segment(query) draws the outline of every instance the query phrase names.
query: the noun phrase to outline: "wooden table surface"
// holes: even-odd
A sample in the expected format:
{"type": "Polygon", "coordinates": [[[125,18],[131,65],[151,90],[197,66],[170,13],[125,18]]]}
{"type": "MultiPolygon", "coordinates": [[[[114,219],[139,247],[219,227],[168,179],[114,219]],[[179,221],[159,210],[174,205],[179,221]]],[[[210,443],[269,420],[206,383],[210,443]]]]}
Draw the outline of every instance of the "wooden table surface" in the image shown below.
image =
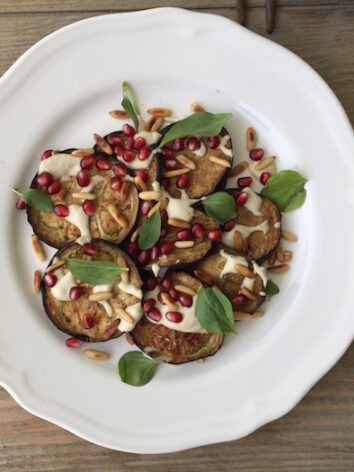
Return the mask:
{"type": "MultiPolygon", "coordinates": [[[[292,412],[242,440],[166,455],[136,455],[111,451],[88,443],[57,427],[31,415],[18,406],[6,392],[0,388],[0,471],[135,471],[184,472],[245,470],[250,471],[354,471],[354,348],[353,344],[342,359],[310,392],[292,412]]],[[[278,0],[276,29],[271,38],[296,53],[310,64],[330,85],[343,105],[352,123],[354,122],[354,0],[278,0]]],[[[178,6],[218,14],[237,20],[236,0],[166,0],[0,0],[0,76],[28,48],[48,33],[77,20],[104,13],[134,10],[160,6],[178,6]]],[[[266,35],[264,0],[248,0],[247,27],[262,35],[266,35]]]]}

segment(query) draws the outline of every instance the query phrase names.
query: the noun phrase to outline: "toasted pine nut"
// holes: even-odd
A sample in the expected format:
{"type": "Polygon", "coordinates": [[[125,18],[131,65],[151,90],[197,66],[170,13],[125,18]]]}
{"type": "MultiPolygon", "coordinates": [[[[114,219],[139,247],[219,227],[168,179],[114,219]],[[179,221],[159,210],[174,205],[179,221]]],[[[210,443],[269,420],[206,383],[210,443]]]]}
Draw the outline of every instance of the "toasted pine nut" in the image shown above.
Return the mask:
{"type": "Polygon", "coordinates": [[[254,312],[252,317],[255,318],[259,318],[264,316],[264,311],[259,310],[255,312],[254,312]]]}
{"type": "Polygon", "coordinates": [[[254,273],[247,267],[241,264],[236,264],[235,267],[238,273],[239,273],[245,277],[248,278],[253,279],[256,277],[254,273]]]}
{"type": "Polygon", "coordinates": [[[177,291],[182,292],[188,294],[192,296],[195,296],[196,294],[196,292],[192,289],[184,285],[176,285],[174,286],[177,291]]]}
{"type": "Polygon", "coordinates": [[[194,269],[193,272],[195,276],[203,282],[208,285],[212,285],[213,284],[213,280],[211,276],[208,273],[201,269],[194,269]]]}
{"type": "Polygon", "coordinates": [[[134,345],[134,342],[131,336],[127,331],[125,334],[125,338],[129,345],[134,345]]]}
{"type": "Polygon", "coordinates": [[[202,358],[198,359],[196,361],[197,364],[202,365],[204,363],[204,359],[202,358]]]}
{"type": "Polygon", "coordinates": [[[199,104],[195,102],[191,102],[190,105],[190,110],[193,112],[201,112],[205,111],[203,107],[199,104]]]}
{"type": "Polygon", "coordinates": [[[168,224],[168,225],[179,228],[188,229],[192,226],[191,225],[189,222],[175,218],[169,218],[167,222],[168,224]]]}
{"type": "Polygon", "coordinates": [[[58,261],[54,263],[47,267],[46,271],[44,272],[48,273],[52,272],[65,265],[65,261],[63,260],[58,260],[58,261]]]}
{"type": "Polygon", "coordinates": [[[154,200],[160,200],[161,196],[161,194],[160,192],[152,191],[144,191],[139,193],[139,198],[142,200],[149,200],[147,201],[154,200]]]}
{"type": "Polygon", "coordinates": [[[112,217],[122,228],[126,228],[128,226],[128,222],[127,221],[120,211],[115,205],[111,204],[110,203],[107,207],[107,209],[109,213],[112,217]]]}
{"type": "Polygon", "coordinates": [[[196,166],[194,162],[192,160],[185,156],[181,154],[178,154],[175,159],[186,167],[192,170],[196,168],[196,166]]]}
{"type": "Polygon", "coordinates": [[[109,359],[109,354],[106,352],[98,350],[92,349],[85,349],[84,352],[84,354],[88,359],[93,360],[98,360],[100,361],[109,359]]]}
{"type": "Polygon", "coordinates": [[[260,170],[265,168],[269,166],[274,163],[275,157],[276,156],[269,156],[264,158],[257,163],[255,167],[256,170],[260,170]]]}
{"type": "Polygon", "coordinates": [[[172,112],[171,110],[166,108],[160,107],[154,107],[147,110],[147,113],[153,116],[163,117],[170,116],[171,116],[172,112]]]}
{"type": "Polygon", "coordinates": [[[246,134],[247,150],[250,151],[255,147],[256,139],[256,133],[254,129],[250,127],[248,128],[247,129],[246,134]]]}
{"type": "Polygon", "coordinates": [[[274,266],[277,256],[276,250],[275,252],[274,250],[273,252],[269,258],[268,261],[268,266],[270,267],[274,266]]]}
{"type": "Polygon", "coordinates": [[[87,289],[92,287],[92,285],[88,283],[79,283],[80,287],[84,288],[88,288],[87,289]]]}
{"type": "Polygon", "coordinates": [[[298,239],[296,235],[288,231],[283,230],[281,234],[282,238],[290,242],[296,242],[298,239]]]}
{"type": "Polygon", "coordinates": [[[245,296],[249,299],[253,301],[259,300],[258,299],[258,295],[254,292],[245,287],[242,287],[240,291],[241,294],[245,296]]]}
{"type": "Polygon", "coordinates": [[[166,209],[168,205],[169,201],[168,197],[165,197],[161,198],[161,199],[159,203],[160,203],[160,209],[161,211],[166,209]]]}
{"type": "Polygon", "coordinates": [[[41,271],[39,270],[35,270],[34,274],[33,285],[33,289],[35,293],[39,293],[40,289],[41,281],[41,271]]]}
{"type": "Polygon", "coordinates": [[[140,231],[140,227],[138,227],[132,234],[130,238],[130,242],[135,242],[137,239],[140,231]]]}
{"type": "Polygon", "coordinates": [[[234,318],[235,320],[239,321],[244,320],[248,320],[252,319],[252,315],[251,314],[247,312],[237,311],[238,312],[233,312],[234,318]]]}
{"type": "Polygon", "coordinates": [[[246,237],[243,241],[242,247],[242,251],[245,255],[248,251],[248,246],[249,248],[248,241],[248,237],[246,237]]]}
{"type": "Polygon", "coordinates": [[[78,192],[72,194],[72,198],[83,200],[94,200],[96,199],[96,195],[94,193],[88,192],[78,192]]]}
{"type": "MultiPolygon", "coordinates": [[[[127,264],[123,256],[122,255],[118,255],[117,260],[117,265],[118,265],[123,268],[127,268],[127,264]]],[[[130,270],[121,272],[120,276],[121,280],[125,283],[128,283],[129,281],[129,271],[130,270]]]]}
{"type": "Polygon", "coordinates": [[[99,148],[104,152],[109,155],[112,155],[113,153],[112,147],[109,144],[105,139],[98,134],[96,133],[94,133],[93,137],[99,148]]]}
{"type": "Polygon", "coordinates": [[[280,245],[276,248],[276,252],[277,260],[280,262],[284,262],[284,253],[283,249],[281,245],[280,245]]]}
{"type": "Polygon", "coordinates": [[[289,265],[285,263],[284,264],[276,265],[278,266],[273,266],[268,268],[268,272],[275,273],[283,273],[289,270],[289,265]]]}
{"type": "Polygon", "coordinates": [[[234,177],[240,174],[245,170],[248,168],[248,162],[246,161],[242,161],[230,170],[229,177],[234,177]]]}
{"type": "Polygon", "coordinates": [[[187,173],[190,172],[191,169],[189,168],[183,168],[181,169],[176,169],[168,171],[166,171],[163,173],[163,177],[165,177],[169,178],[182,175],[187,173]]]}
{"type": "Polygon", "coordinates": [[[153,116],[145,123],[144,130],[147,131],[151,131],[152,126],[153,126],[157,119],[157,118],[153,116]]]}
{"type": "Polygon", "coordinates": [[[147,189],[147,187],[145,183],[141,177],[140,176],[136,176],[134,179],[135,184],[137,187],[139,191],[146,191],[147,189]]]}
{"type": "Polygon", "coordinates": [[[151,130],[152,132],[157,131],[160,129],[163,123],[164,119],[162,117],[158,117],[154,122],[151,127],[151,130]]]}
{"type": "Polygon", "coordinates": [[[118,329],[120,321],[120,319],[116,319],[107,327],[102,336],[103,340],[107,340],[111,338],[116,332],[118,329]]]}
{"type": "Polygon", "coordinates": [[[239,231],[235,231],[234,234],[234,246],[236,250],[236,251],[240,252],[242,251],[243,241],[241,233],[239,231]]]}
{"type": "Polygon", "coordinates": [[[94,149],[90,148],[83,148],[81,149],[77,149],[73,151],[72,151],[71,155],[75,157],[83,157],[94,154],[95,153],[94,149]]]}
{"type": "Polygon", "coordinates": [[[134,318],[121,307],[119,306],[115,306],[114,311],[115,309],[115,314],[128,323],[133,324],[134,324],[134,318]]]}
{"type": "Polygon", "coordinates": [[[108,300],[112,298],[113,297],[113,293],[111,292],[100,292],[98,293],[94,293],[88,296],[89,300],[90,301],[95,302],[108,300]]]}
{"type": "Polygon", "coordinates": [[[286,250],[285,252],[284,250],[284,260],[287,262],[291,260],[292,259],[292,255],[293,255],[292,251],[290,251],[286,250]]]}
{"type": "Polygon", "coordinates": [[[226,168],[231,168],[231,162],[225,159],[217,157],[218,156],[211,155],[207,158],[212,162],[218,164],[226,168]]]}
{"type": "Polygon", "coordinates": [[[148,217],[152,216],[155,212],[159,210],[160,206],[160,202],[159,202],[155,204],[150,210],[147,215],[148,217]]]}
{"type": "Polygon", "coordinates": [[[46,258],[46,256],[44,250],[40,241],[37,235],[33,234],[31,237],[32,247],[36,256],[39,261],[43,262],[46,258]]]}
{"type": "Polygon", "coordinates": [[[164,303],[168,305],[169,307],[176,308],[177,306],[177,305],[166,292],[161,292],[160,296],[164,303]]]}
{"type": "Polygon", "coordinates": [[[193,240],[189,240],[187,241],[176,241],[174,244],[175,247],[178,248],[189,248],[194,246],[195,242],[193,240]]]}
{"type": "Polygon", "coordinates": [[[130,118],[128,113],[124,110],[111,110],[113,111],[109,111],[109,115],[113,118],[118,119],[128,119],[130,118]]]}
{"type": "Polygon", "coordinates": [[[124,203],[127,199],[129,195],[131,186],[130,182],[124,181],[121,188],[120,194],[122,203],[124,203]]]}

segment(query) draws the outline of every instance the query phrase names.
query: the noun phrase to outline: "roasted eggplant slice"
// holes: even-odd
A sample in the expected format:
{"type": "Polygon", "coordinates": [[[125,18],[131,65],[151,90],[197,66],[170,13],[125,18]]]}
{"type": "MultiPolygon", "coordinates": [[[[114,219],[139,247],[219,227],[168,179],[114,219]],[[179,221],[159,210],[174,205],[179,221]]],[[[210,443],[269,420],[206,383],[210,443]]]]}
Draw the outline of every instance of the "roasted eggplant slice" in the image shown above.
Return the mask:
{"type": "Polygon", "coordinates": [[[28,220],[41,240],[54,247],[60,248],[71,242],[76,240],[80,243],[84,243],[94,238],[101,238],[118,244],[128,235],[135,223],[138,212],[139,201],[136,188],[132,183],[118,176],[114,173],[116,161],[100,154],[78,158],[67,152],[55,154],[40,163],[39,172],[32,181],[31,187],[48,192],[52,201],[55,206],[53,212],[44,212],[28,207],[28,220]],[[49,182],[55,179],[53,184],[45,185],[45,180],[37,177],[44,172],[49,173],[49,182]]]}
{"type": "Polygon", "coordinates": [[[208,256],[197,264],[194,273],[206,282],[211,285],[217,286],[229,299],[232,305],[234,311],[239,311],[246,312],[251,314],[256,312],[265,299],[265,287],[267,280],[266,269],[253,262],[249,261],[241,256],[235,256],[226,251],[222,250],[217,253],[208,256]]]}
{"type": "Polygon", "coordinates": [[[151,309],[142,318],[131,333],[134,343],[150,356],[174,364],[179,364],[214,355],[221,347],[224,335],[207,333],[200,325],[195,314],[196,296],[202,284],[192,276],[182,272],[171,272],[160,282],[160,286],[145,294],[144,309],[149,308],[146,301],[150,301],[151,309]],[[186,289],[189,293],[184,292],[186,289]]]}
{"type": "Polygon", "coordinates": [[[119,336],[122,331],[129,331],[133,329],[135,322],[142,316],[141,305],[142,293],[141,289],[142,283],[138,272],[130,257],[114,245],[101,240],[94,240],[89,246],[89,255],[85,254],[86,248],[76,243],[72,243],[59,250],[50,262],[48,268],[55,264],[59,267],[51,272],[47,273],[42,282],[42,295],[44,308],[49,318],[58,329],[70,335],[83,340],[92,342],[105,341],[119,336]],[[125,275],[126,280],[121,276],[110,286],[91,286],[87,284],[78,284],[64,263],[67,258],[76,258],[102,260],[108,260],[130,269],[125,275]],[[89,296],[95,293],[109,291],[114,295],[111,299],[103,301],[90,301],[89,296]],[[122,309],[135,320],[133,324],[121,318],[122,309]],[[52,287],[46,285],[47,279],[52,287]],[[76,288],[71,292],[70,298],[70,291],[72,287],[76,288]]]}
{"type": "MultiPolygon", "coordinates": [[[[231,167],[233,155],[231,138],[224,127],[218,136],[198,138],[194,136],[190,136],[183,139],[177,139],[166,146],[161,151],[163,166],[162,176],[163,178],[162,183],[165,189],[174,197],[179,197],[181,194],[181,189],[185,191],[189,198],[199,198],[210,194],[214,191],[223,189],[225,185],[229,168],[231,167]]],[[[164,134],[170,127],[160,132],[164,134]]]]}

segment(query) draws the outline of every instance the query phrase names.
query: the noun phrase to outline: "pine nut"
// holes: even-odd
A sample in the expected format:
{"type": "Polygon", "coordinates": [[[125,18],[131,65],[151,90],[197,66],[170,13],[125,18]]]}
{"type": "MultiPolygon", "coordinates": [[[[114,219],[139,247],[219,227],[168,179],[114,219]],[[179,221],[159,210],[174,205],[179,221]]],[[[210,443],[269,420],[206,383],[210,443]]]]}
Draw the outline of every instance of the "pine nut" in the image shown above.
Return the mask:
{"type": "Polygon", "coordinates": [[[242,161],[230,170],[229,177],[234,177],[240,174],[245,170],[248,168],[248,162],[246,161],[242,161]]]}
{"type": "Polygon", "coordinates": [[[94,200],[96,199],[96,195],[94,193],[88,192],[77,192],[79,193],[74,193],[72,194],[72,198],[83,200],[94,200]]]}
{"type": "Polygon", "coordinates": [[[109,115],[113,118],[118,119],[129,119],[130,117],[128,113],[124,110],[111,110],[113,111],[109,111],[109,115]]]}
{"type": "Polygon", "coordinates": [[[194,269],[193,272],[195,276],[203,282],[208,285],[212,285],[213,284],[213,280],[211,276],[208,273],[201,269],[194,269]]]}
{"type": "Polygon", "coordinates": [[[134,179],[134,182],[137,187],[139,191],[146,191],[147,189],[147,187],[145,183],[141,177],[140,176],[136,176],[134,179]]]}
{"type": "Polygon", "coordinates": [[[45,261],[46,257],[44,250],[40,241],[37,235],[33,234],[31,237],[32,247],[36,256],[38,260],[42,262],[45,261]]]}
{"type": "Polygon", "coordinates": [[[191,240],[189,241],[176,241],[174,244],[175,247],[178,248],[190,248],[194,246],[195,242],[191,240]]]}
{"type": "Polygon", "coordinates": [[[201,359],[197,359],[196,362],[197,364],[202,365],[204,363],[204,359],[200,358],[201,359]]]}
{"type": "Polygon", "coordinates": [[[138,227],[132,234],[130,238],[130,242],[135,242],[137,239],[140,231],[140,227],[138,227]]]}
{"type": "Polygon", "coordinates": [[[134,318],[129,314],[121,307],[119,306],[115,306],[115,314],[128,323],[133,324],[134,324],[134,318]]]}
{"type": "Polygon", "coordinates": [[[115,205],[111,204],[107,206],[107,209],[109,213],[112,217],[122,228],[126,228],[128,225],[128,223],[124,216],[122,215],[120,211],[115,205]]]}
{"type": "Polygon", "coordinates": [[[111,338],[116,332],[118,329],[120,321],[119,319],[116,319],[107,327],[102,336],[103,340],[107,340],[111,338]]]}
{"type": "Polygon", "coordinates": [[[167,222],[168,224],[168,225],[179,228],[188,229],[192,226],[191,225],[189,222],[175,218],[169,218],[167,222]]]}
{"type": "Polygon", "coordinates": [[[284,264],[276,265],[278,266],[273,266],[268,268],[268,272],[273,273],[283,273],[289,270],[289,265],[285,263],[284,264]]]}
{"type": "Polygon", "coordinates": [[[281,234],[282,238],[290,242],[296,242],[298,241],[298,237],[294,234],[288,231],[283,230],[281,234]]]}
{"type": "Polygon", "coordinates": [[[58,268],[62,267],[67,263],[63,260],[59,260],[49,266],[48,267],[45,272],[48,273],[50,273],[58,269],[58,268]]]}
{"type": "MultiPolygon", "coordinates": [[[[118,255],[117,260],[117,265],[123,268],[127,268],[127,264],[123,256],[122,255],[118,255]]],[[[120,276],[121,280],[125,283],[128,283],[129,281],[129,271],[130,270],[121,272],[120,276]]]]}
{"type": "Polygon", "coordinates": [[[285,250],[283,254],[284,254],[284,261],[288,262],[289,261],[292,259],[292,255],[293,255],[292,251],[285,250]]]}
{"type": "Polygon", "coordinates": [[[241,312],[233,312],[234,318],[234,319],[238,321],[248,320],[252,319],[252,315],[250,313],[246,312],[239,311],[241,312]]]}
{"type": "Polygon", "coordinates": [[[127,331],[125,334],[125,338],[129,345],[134,345],[134,343],[133,339],[129,333],[127,331]]]}
{"type": "Polygon", "coordinates": [[[130,189],[131,185],[129,182],[125,181],[126,182],[123,182],[120,194],[121,196],[121,202],[124,203],[127,199],[130,192],[130,189]]]}
{"type": "Polygon", "coordinates": [[[86,349],[85,351],[84,349],[84,354],[88,359],[93,360],[97,360],[101,361],[109,359],[109,355],[107,352],[91,349],[86,349]]]}
{"type": "Polygon", "coordinates": [[[235,267],[238,273],[239,273],[245,277],[248,278],[253,279],[256,277],[254,273],[248,268],[244,266],[241,264],[236,264],[235,267]]]}
{"type": "Polygon", "coordinates": [[[94,293],[88,296],[89,300],[89,301],[96,302],[101,301],[105,301],[110,299],[113,297],[113,293],[111,292],[101,292],[97,293],[94,293]]]}
{"type": "Polygon", "coordinates": [[[280,262],[284,262],[285,258],[284,260],[284,253],[283,249],[281,245],[279,245],[276,250],[277,261],[278,260],[280,262]]]}
{"type": "Polygon", "coordinates": [[[246,237],[243,241],[242,248],[242,252],[245,254],[247,254],[249,246],[248,243],[248,237],[246,237]]]}
{"type": "Polygon", "coordinates": [[[41,284],[41,271],[39,270],[35,270],[34,274],[33,285],[33,289],[35,293],[39,293],[41,284]]]}
{"type": "Polygon", "coordinates": [[[196,294],[196,292],[192,289],[184,285],[175,285],[174,287],[178,292],[182,292],[188,294],[192,296],[195,296],[196,294]]]}
{"type": "Polygon", "coordinates": [[[160,129],[163,123],[164,119],[162,117],[158,117],[154,122],[151,127],[151,130],[152,132],[157,131],[160,129]]]}
{"type": "Polygon", "coordinates": [[[160,210],[162,211],[166,209],[168,205],[169,201],[168,197],[165,197],[161,198],[161,199],[159,203],[160,203],[160,210]]]}
{"type": "Polygon", "coordinates": [[[194,162],[185,156],[181,154],[179,154],[176,156],[176,160],[182,164],[186,167],[192,170],[196,168],[196,166],[194,162]]]}
{"type": "Polygon", "coordinates": [[[240,252],[242,251],[243,241],[241,233],[239,231],[235,231],[234,234],[234,246],[236,250],[236,251],[240,252]]]}
{"type": "Polygon", "coordinates": [[[159,210],[160,206],[160,202],[159,202],[155,204],[150,210],[147,215],[148,217],[152,216],[155,212],[159,210]]]}
{"type": "Polygon", "coordinates": [[[160,200],[161,197],[161,193],[160,192],[152,191],[144,191],[139,193],[139,198],[142,200],[149,200],[147,201],[156,200],[160,200]]]}
{"type": "Polygon", "coordinates": [[[211,155],[207,158],[212,162],[218,164],[226,168],[231,168],[231,162],[213,155],[211,155]]]}
{"type": "Polygon", "coordinates": [[[254,292],[245,287],[242,287],[240,291],[241,294],[245,296],[250,300],[254,301],[258,300],[258,295],[254,292]]]}
{"type": "Polygon", "coordinates": [[[260,318],[264,316],[264,311],[259,310],[255,312],[254,312],[252,317],[255,318],[260,318]]]}
{"type": "Polygon", "coordinates": [[[166,108],[160,107],[154,107],[147,110],[147,113],[153,116],[164,117],[171,116],[172,112],[171,110],[166,108]]]}
{"type": "Polygon", "coordinates": [[[259,161],[255,167],[256,170],[261,170],[271,165],[275,160],[275,156],[269,156],[264,158],[260,161],[259,161]]]}
{"type": "Polygon", "coordinates": [[[189,168],[183,168],[181,169],[176,169],[164,172],[163,175],[163,177],[165,177],[169,178],[179,176],[190,172],[191,169],[189,168]]]}
{"type": "Polygon", "coordinates": [[[247,129],[246,134],[247,150],[250,151],[255,147],[256,139],[256,133],[254,129],[250,127],[248,128],[247,129]]]}
{"type": "Polygon", "coordinates": [[[277,255],[276,251],[273,251],[271,255],[268,260],[268,266],[270,267],[274,266],[274,265],[276,261],[277,255]]]}
{"type": "Polygon", "coordinates": [[[170,297],[166,292],[161,292],[160,296],[164,303],[168,305],[169,307],[176,308],[178,306],[170,297]]]}
{"type": "Polygon", "coordinates": [[[84,157],[88,155],[92,155],[95,153],[94,149],[90,148],[85,148],[81,149],[77,149],[73,151],[72,151],[71,155],[77,157],[84,157]]]}
{"type": "Polygon", "coordinates": [[[151,117],[146,123],[144,127],[144,130],[147,131],[151,131],[152,126],[153,126],[157,119],[156,117],[151,117]]]}
{"type": "Polygon", "coordinates": [[[191,102],[190,105],[190,110],[193,112],[201,112],[205,111],[203,107],[199,104],[195,102],[191,102]]]}
{"type": "Polygon", "coordinates": [[[113,155],[113,151],[111,147],[107,141],[97,133],[94,133],[93,137],[99,148],[104,152],[109,155],[113,155]]]}

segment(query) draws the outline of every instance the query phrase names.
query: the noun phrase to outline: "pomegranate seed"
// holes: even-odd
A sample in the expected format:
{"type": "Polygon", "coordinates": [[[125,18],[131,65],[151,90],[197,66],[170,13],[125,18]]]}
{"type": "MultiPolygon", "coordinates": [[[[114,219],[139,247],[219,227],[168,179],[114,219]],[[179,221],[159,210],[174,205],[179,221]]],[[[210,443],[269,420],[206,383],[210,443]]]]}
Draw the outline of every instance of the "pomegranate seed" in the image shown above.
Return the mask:
{"type": "Polygon", "coordinates": [[[181,151],[184,147],[184,143],[183,139],[179,139],[181,138],[177,139],[176,139],[173,141],[171,146],[174,151],[181,151]]]}
{"type": "Polygon", "coordinates": [[[124,134],[127,136],[133,137],[136,133],[136,131],[132,126],[128,124],[124,124],[122,129],[124,134]]]}
{"type": "Polygon", "coordinates": [[[169,296],[173,299],[171,300],[177,301],[178,299],[179,294],[175,288],[173,287],[171,287],[168,292],[169,296]]]}
{"type": "Polygon", "coordinates": [[[130,244],[129,242],[127,249],[128,253],[132,256],[136,256],[138,252],[138,244],[135,242],[131,242],[130,244]]]}
{"type": "Polygon", "coordinates": [[[163,178],[161,182],[161,184],[163,187],[163,188],[167,189],[169,186],[169,179],[167,178],[163,178]]]}
{"type": "Polygon", "coordinates": [[[157,296],[158,300],[162,305],[166,305],[166,303],[163,299],[162,297],[162,293],[166,294],[167,296],[167,293],[163,291],[164,292],[159,292],[157,296]]]}
{"type": "Polygon", "coordinates": [[[94,320],[92,315],[88,314],[84,314],[83,317],[82,324],[84,329],[91,329],[94,325],[94,320]]]}
{"type": "Polygon", "coordinates": [[[143,201],[143,202],[140,209],[141,213],[146,216],[148,214],[152,207],[152,203],[153,202],[145,200],[147,201],[143,201]]]}
{"type": "Polygon", "coordinates": [[[158,246],[153,246],[151,249],[150,253],[150,257],[151,261],[155,261],[159,258],[160,252],[158,246]]]}
{"type": "Polygon", "coordinates": [[[80,162],[80,165],[82,169],[91,169],[94,163],[94,158],[92,155],[88,155],[88,156],[83,157],[80,162]]]}
{"type": "Polygon", "coordinates": [[[220,229],[217,229],[210,231],[208,235],[208,238],[215,241],[221,238],[221,231],[220,229]]]}
{"type": "Polygon", "coordinates": [[[134,142],[134,147],[136,150],[140,150],[142,148],[146,146],[146,140],[142,137],[138,137],[134,142]]]}
{"type": "Polygon", "coordinates": [[[133,137],[127,137],[125,141],[124,146],[125,150],[132,151],[134,150],[134,141],[133,137]]]}
{"type": "Polygon", "coordinates": [[[251,185],[252,181],[252,177],[246,176],[248,177],[242,177],[238,179],[237,183],[239,188],[249,187],[251,185]]]}
{"type": "Polygon", "coordinates": [[[97,159],[96,163],[96,167],[101,170],[109,170],[111,167],[111,162],[107,159],[103,159],[97,159]]]}
{"type": "Polygon", "coordinates": [[[37,176],[37,181],[38,185],[43,186],[47,186],[51,185],[54,179],[52,175],[48,172],[43,172],[37,176]]]}
{"type": "Polygon", "coordinates": [[[169,279],[165,278],[161,279],[161,280],[159,284],[162,289],[167,290],[171,287],[171,283],[169,279]]]}
{"type": "Polygon", "coordinates": [[[72,348],[76,348],[80,347],[82,343],[81,340],[71,337],[73,338],[68,338],[65,342],[67,347],[72,348]]]}
{"type": "Polygon", "coordinates": [[[164,162],[164,166],[168,169],[172,169],[176,168],[178,164],[177,160],[173,159],[166,159],[164,162]]]}
{"type": "Polygon", "coordinates": [[[261,160],[264,154],[264,150],[261,148],[255,148],[250,151],[249,155],[252,160],[257,161],[261,160]]]}
{"type": "Polygon", "coordinates": [[[144,160],[148,159],[151,153],[151,148],[149,147],[145,147],[141,148],[138,154],[138,159],[140,160],[144,160]]]}
{"type": "Polygon", "coordinates": [[[172,156],[172,152],[171,148],[167,147],[169,146],[164,146],[161,151],[163,156],[167,158],[168,158],[172,156]]]}
{"type": "Polygon", "coordinates": [[[157,322],[160,321],[161,317],[161,313],[157,308],[153,308],[148,314],[148,317],[152,319],[152,320],[157,322]]]}
{"type": "Polygon", "coordinates": [[[153,308],[155,304],[155,300],[152,298],[151,298],[144,301],[142,306],[144,314],[145,313],[149,313],[153,308]]]}
{"type": "Polygon", "coordinates": [[[147,182],[149,178],[147,171],[140,169],[136,170],[135,170],[134,174],[136,175],[134,176],[138,176],[145,182],[147,182]]]}
{"type": "Polygon", "coordinates": [[[179,189],[186,189],[189,184],[189,179],[188,174],[182,174],[178,179],[176,184],[179,189]]]}
{"type": "Polygon", "coordinates": [[[107,138],[107,142],[111,145],[115,145],[120,144],[120,146],[123,142],[122,137],[118,135],[110,134],[107,138]]]}
{"type": "Polygon", "coordinates": [[[233,299],[233,303],[236,305],[242,305],[246,304],[248,300],[247,297],[242,294],[237,294],[233,299]]]}
{"type": "Polygon", "coordinates": [[[236,203],[241,206],[242,206],[247,202],[248,198],[248,194],[246,192],[242,192],[237,196],[236,203]]]}
{"type": "Polygon", "coordinates": [[[167,236],[168,232],[168,228],[166,226],[162,226],[161,229],[160,234],[160,238],[163,238],[167,236]]]}
{"type": "Polygon", "coordinates": [[[94,202],[91,200],[85,200],[82,205],[83,210],[87,216],[91,217],[94,213],[95,207],[94,202]]]}
{"type": "Polygon", "coordinates": [[[53,287],[57,283],[57,279],[56,275],[52,273],[49,273],[45,275],[43,279],[44,282],[47,287],[53,287]]]}
{"type": "Polygon", "coordinates": [[[150,252],[148,250],[144,250],[142,251],[141,251],[138,257],[138,261],[139,261],[141,265],[145,265],[149,262],[150,258],[150,252]]]}
{"type": "Polygon", "coordinates": [[[162,223],[167,223],[168,219],[168,214],[166,210],[163,210],[161,213],[161,219],[162,223]]]}
{"type": "Polygon", "coordinates": [[[184,306],[189,307],[191,307],[193,303],[193,298],[191,295],[183,293],[180,293],[178,297],[179,302],[184,306]]]}
{"type": "Polygon", "coordinates": [[[260,182],[264,185],[265,185],[271,176],[271,173],[267,172],[263,172],[260,177],[260,182]]]}
{"type": "Polygon", "coordinates": [[[185,240],[190,240],[192,235],[192,231],[190,229],[186,229],[177,232],[177,239],[182,241],[185,240]]]}
{"type": "Polygon", "coordinates": [[[115,175],[121,177],[125,177],[127,174],[127,167],[122,163],[118,163],[114,165],[112,169],[115,175]]]}
{"type": "Polygon", "coordinates": [[[160,248],[162,254],[166,255],[170,254],[173,250],[173,243],[169,241],[167,241],[163,243],[160,248]]]}
{"type": "Polygon", "coordinates": [[[231,219],[232,220],[227,221],[224,225],[223,227],[224,231],[230,231],[234,228],[235,224],[235,220],[231,219]]]}
{"type": "Polygon", "coordinates": [[[122,185],[122,181],[120,177],[116,176],[110,180],[110,186],[111,190],[115,191],[119,191],[121,189],[122,185]]]}
{"type": "Polygon", "coordinates": [[[19,210],[24,210],[26,207],[26,205],[24,201],[20,198],[19,198],[16,203],[16,208],[19,210]]]}
{"type": "Polygon", "coordinates": [[[135,156],[134,152],[130,151],[125,151],[123,157],[123,159],[127,162],[131,162],[135,159],[136,155],[135,156]]]}
{"type": "Polygon", "coordinates": [[[150,275],[145,281],[145,286],[146,290],[154,290],[154,289],[156,286],[156,278],[152,275],[150,275]]]}
{"type": "Polygon", "coordinates": [[[81,297],[82,293],[81,287],[75,286],[70,289],[69,296],[71,300],[77,300],[81,297]]]}
{"type": "Polygon", "coordinates": [[[76,176],[77,181],[80,187],[87,187],[90,183],[90,175],[88,171],[86,170],[82,170],[78,172],[76,176]]]}
{"type": "Polygon", "coordinates": [[[55,214],[59,217],[67,217],[69,214],[69,208],[65,205],[62,204],[58,204],[54,206],[53,210],[55,214]]]}
{"type": "Polygon", "coordinates": [[[196,150],[200,148],[200,143],[199,139],[193,136],[192,136],[187,139],[186,145],[189,150],[192,151],[196,150]]]}
{"type": "Polygon", "coordinates": [[[204,234],[204,228],[201,224],[197,223],[192,226],[192,233],[195,237],[200,238],[202,238],[204,234]]]}
{"type": "Polygon", "coordinates": [[[45,160],[52,156],[53,150],[47,150],[45,151],[44,151],[41,157],[41,161],[45,160]]]}
{"type": "Polygon", "coordinates": [[[124,149],[122,145],[118,144],[114,146],[113,151],[116,156],[123,157],[125,149],[124,149]]]}
{"type": "Polygon", "coordinates": [[[218,135],[214,136],[209,136],[207,139],[208,147],[211,149],[215,149],[219,146],[220,142],[220,139],[218,135]]]}
{"type": "Polygon", "coordinates": [[[94,256],[92,257],[96,256],[98,252],[97,251],[96,247],[91,243],[87,243],[82,246],[82,252],[87,255],[94,256]]]}
{"type": "Polygon", "coordinates": [[[47,190],[48,194],[52,194],[51,195],[58,193],[61,190],[62,186],[60,181],[58,180],[54,180],[51,185],[48,186],[47,190]]]}
{"type": "Polygon", "coordinates": [[[166,314],[166,318],[170,321],[176,323],[182,322],[183,316],[180,312],[176,311],[168,311],[166,314]]]}

